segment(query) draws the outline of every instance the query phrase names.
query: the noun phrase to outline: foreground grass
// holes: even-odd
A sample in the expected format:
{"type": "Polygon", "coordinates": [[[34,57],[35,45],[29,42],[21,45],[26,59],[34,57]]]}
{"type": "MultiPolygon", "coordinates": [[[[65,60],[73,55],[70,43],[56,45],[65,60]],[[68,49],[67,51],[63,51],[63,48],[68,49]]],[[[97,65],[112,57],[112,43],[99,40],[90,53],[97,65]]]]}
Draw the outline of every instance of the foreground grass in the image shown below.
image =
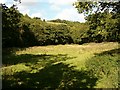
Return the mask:
{"type": "Polygon", "coordinates": [[[66,88],[64,89],[75,88],[97,88],[95,87],[104,88],[113,88],[118,87],[118,54],[120,53],[115,53],[119,51],[118,47],[118,43],[108,42],[110,43],[92,43],[80,45],[60,45],[52,46],[54,45],[48,46],[40,46],[18,49],[19,48],[9,49],[3,51],[3,65],[2,69],[3,83],[3,88],[12,87],[18,87],[23,88],[21,87],[39,88],[46,89],[50,88],[61,89],[66,88]],[[11,53],[6,53],[6,51],[11,51],[11,53]],[[104,71],[100,71],[102,66],[103,70],[104,71]]]}

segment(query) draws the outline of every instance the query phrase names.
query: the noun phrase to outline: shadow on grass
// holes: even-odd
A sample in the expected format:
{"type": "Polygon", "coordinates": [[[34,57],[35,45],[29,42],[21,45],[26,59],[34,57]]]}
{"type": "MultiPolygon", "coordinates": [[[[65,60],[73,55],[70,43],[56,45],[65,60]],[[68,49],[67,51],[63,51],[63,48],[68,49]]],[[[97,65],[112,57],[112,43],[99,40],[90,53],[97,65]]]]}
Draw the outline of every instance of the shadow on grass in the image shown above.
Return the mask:
{"type": "Polygon", "coordinates": [[[23,71],[22,72],[16,73],[12,76],[5,76],[8,78],[3,79],[3,88],[37,88],[46,89],[51,88],[58,89],[62,89],[79,88],[93,88],[96,84],[96,82],[98,79],[92,75],[89,74],[89,72],[83,70],[79,71],[72,69],[75,67],[69,67],[69,65],[66,65],[60,62],[61,63],[54,64],[50,64],[52,65],[47,66],[35,73],[31,73],[23,71]]]}
{"type": "Polygon", "coordinates": [[[3,56],[8,55],[10,55],[13,54],[11,55],[15,54],[16,50],[17,51],[25,50],[27,48],[20,48],[13,47],[9,48],[2,48],[2,54],[3,56]]]}
{"type": "Polygon", "coordinates": [[[14,64],[14,60],[16,63],[16,58],[17,60],[15,52],[21,50],[25,50],[25,48],[16,48],[12,47],[14,48],[2,48],[2,64],[5,65],[7,64],[10,65],[14,64]]]}
{"type": "Polygon", "coordinates": [[[99,54],[95,54],[99,56],[106,55],[111,55],[112,56],[114,54],[120,54],[120,48],[116,48],[118,49],[114,49],[106,51],[105,51],[99,54]]]}
{"type": "Polygon", "coordinates": [[[13,65],[21,63],[27,63],[36,64],[38,62],[47,61],[51,62],[49,61],[55,61],[53,62],[60,61],[63,60],[61,61],[68,59],[72,59],[76,57],[67,57],[67,54],[62,54],[54,55],[50,54],[52,55],[44,54],[37,55],[29,54],[24,54],[18,55],[10,54],[12,55],[7,55],[3,57],[3,64],[8,65],[13,65]]]}
{"type": "Polygon", "coordinates": [[[3,64],[7,65],[6,64],[11,66],[15,64],[24,63],[26,67],[28,67],[32,70],[30,71],[21,71],[19,72],[11,71],[15,73],[12,75],[4,74],[2,78],[2,83],[3,89],[6,88],[34,88],[47,89],[51,88],[58,89],[62,89],[79,88],[92,88],[95,86],[97,81],[99,79],[89,73],[89,71],[82,70],[80,71],[76,70],[75,71],[73,65],[71,68],[69,64],[62,63],[64,62],[61,61],[66,61],[66,60],[75,58],[77,57],[68,57],[68,55],[67,54],[49,55],[45,54],[41,55],[37,55],[27,54],[17,55],[10,53],[12,54],[4,55],[5,56],[3,59],[3,64]],[[35,70],[37,72],[31,72],[35,70]]]}

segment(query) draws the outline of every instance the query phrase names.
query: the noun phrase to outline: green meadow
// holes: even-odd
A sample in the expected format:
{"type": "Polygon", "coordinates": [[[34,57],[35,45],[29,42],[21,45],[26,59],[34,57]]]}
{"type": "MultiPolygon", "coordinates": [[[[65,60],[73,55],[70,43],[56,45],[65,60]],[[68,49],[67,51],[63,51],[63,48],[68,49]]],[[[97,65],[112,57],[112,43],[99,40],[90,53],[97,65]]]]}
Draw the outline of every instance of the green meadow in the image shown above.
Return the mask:
{"type": "Polygon", "coordinates": [[[44,90],[51,88],[58,89],[82,88],[118,88],[119,86],[118,74],[119,70],[119,55],[120,51],[119,44],[116,42],[104,42],[102,43],[88,43],[80,45],[74,44],[58,45],[38,46],[31,47],[25,48],[3,48],[3,54],[2,58],[3,58],[1,70],[3,88],[40,88],[44,90]]]}

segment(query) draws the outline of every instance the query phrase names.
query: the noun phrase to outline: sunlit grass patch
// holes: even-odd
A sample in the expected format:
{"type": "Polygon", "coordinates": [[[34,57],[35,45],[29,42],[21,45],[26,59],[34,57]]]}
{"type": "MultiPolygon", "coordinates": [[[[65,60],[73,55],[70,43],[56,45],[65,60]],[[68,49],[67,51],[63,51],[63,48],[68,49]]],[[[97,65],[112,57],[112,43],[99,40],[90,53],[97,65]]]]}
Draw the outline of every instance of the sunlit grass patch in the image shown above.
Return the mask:
{"type": "Polygon", "coordinates": [[[4,52],[3,57],[3,65],[2,69],[3,83],[3,87],[22,87],[41,88],[43,89],[50,88],[60,89],[67,88],[65,89],[75,87],[82,88],[105,87],[117,87],[117,83],[119,83],[114,80],[118,79],[117,72],[118,69],[116,65],[117,65],[116,60],[118,58],[118,54],[114,51],[119,49],[118,48],[118,43],[109,42],[107,43],[92,43],[80,45],[57,45],[41,46],[37,46],[26,48],[19,48],[7,49],[12,52],[5,54],[7,52],[4,52]],[[92,74],[89,72],[95,68],[95,70],[93,71],[99,71],[102,65],[104,72],[99,72],[96,76],[96,72],[92,74]],[[99,78],[98,75],[104,75],[103,78],[99,78]],[[108,72],[109,71],[110,71],[107,77],[106,76],[108,72]],[[88,67],[85,67],[87,63],[88,67]],[[114,81],[114,85],[113,82],[113,80],[114,81]],[[100,62],[98,61],[101,60],[100,62]]]}

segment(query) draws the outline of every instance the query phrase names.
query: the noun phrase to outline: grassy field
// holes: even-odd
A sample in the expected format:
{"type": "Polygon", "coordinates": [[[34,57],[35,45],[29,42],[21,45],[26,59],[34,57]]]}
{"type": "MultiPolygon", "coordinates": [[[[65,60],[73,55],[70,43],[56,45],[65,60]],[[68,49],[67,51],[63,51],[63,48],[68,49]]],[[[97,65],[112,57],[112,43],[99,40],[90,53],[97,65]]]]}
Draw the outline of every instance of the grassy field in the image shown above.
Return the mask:
{"type": "Polygon", "coordinates": [[[119,59],[118,61],[119,51],[120,50],[117,42],[105,42],[103,43],[92,43],[80,45],[59,45],[41,46],[37,46],[26,48],[13,48],[3,49],[3,63],[2,70],[3,88],[17,87],[18,88],[37,88],[46,89],[50,88],[59,89],[82,88],[116,88],[119,86],[118,81],[119,59]]]}
{"type": "Polygon", "coordinates": [[[64,23],[53,22],[46,22],[49,24],[61,25],[68,25],[64,23]]]}

